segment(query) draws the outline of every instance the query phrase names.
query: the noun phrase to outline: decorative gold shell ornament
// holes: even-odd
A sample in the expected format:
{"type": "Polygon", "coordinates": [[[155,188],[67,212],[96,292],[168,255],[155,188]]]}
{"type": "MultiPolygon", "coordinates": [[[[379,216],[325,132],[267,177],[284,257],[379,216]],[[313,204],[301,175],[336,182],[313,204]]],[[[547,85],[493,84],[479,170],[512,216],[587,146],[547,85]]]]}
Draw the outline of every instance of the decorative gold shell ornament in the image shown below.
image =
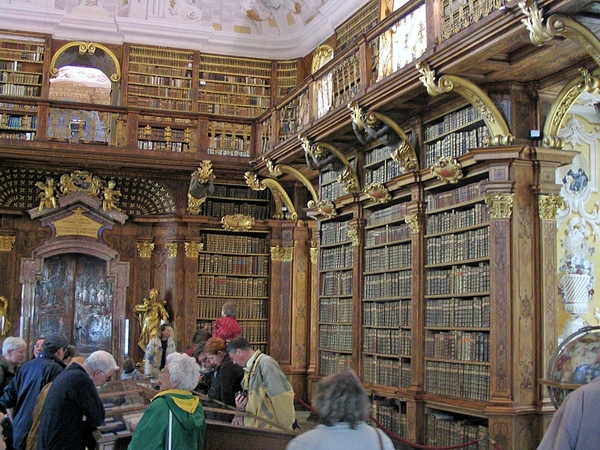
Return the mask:
{"type": "Polygon", "coordinates": [[[224,216],[221,220],[222,226],[225,230],[234,232],[238,232],[252,229],[255,223],[255,218],[241,214],[235,214],[233,215],[228,215],[224,216]]]}
{"type": "Polygon", "coordinates": [[[463,175],[461,166],[455,158],[446,156],[447,157],[440,157],[434,164],[430,166],[430,170],[432,174],[439,180],[448,183],[452,184],[457,183],[458,180],[463,178],[463,175]]]}
{"type": "Polygon", "coordinates": [[[363,192],[376,203],[387,203],[392,197],[387,188],[383,184],[379,183],[371,183],[364,188],[363,192]]]}

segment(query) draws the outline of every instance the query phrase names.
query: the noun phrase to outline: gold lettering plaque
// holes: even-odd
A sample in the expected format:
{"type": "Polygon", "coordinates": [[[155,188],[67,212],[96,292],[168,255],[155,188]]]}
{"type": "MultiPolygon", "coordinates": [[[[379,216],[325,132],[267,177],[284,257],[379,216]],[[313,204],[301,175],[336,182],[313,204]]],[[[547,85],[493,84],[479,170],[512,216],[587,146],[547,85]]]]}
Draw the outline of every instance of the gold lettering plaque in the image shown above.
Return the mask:
{"type": "Polygon", "coordinates": [[[56,237],[72,235],[91,237],[97,239],[99,230],[103,225],[83,215],[84,210],[79,208],[74,210],[72,215],[55,221],[54,224],[56,231],[56,237]]]}

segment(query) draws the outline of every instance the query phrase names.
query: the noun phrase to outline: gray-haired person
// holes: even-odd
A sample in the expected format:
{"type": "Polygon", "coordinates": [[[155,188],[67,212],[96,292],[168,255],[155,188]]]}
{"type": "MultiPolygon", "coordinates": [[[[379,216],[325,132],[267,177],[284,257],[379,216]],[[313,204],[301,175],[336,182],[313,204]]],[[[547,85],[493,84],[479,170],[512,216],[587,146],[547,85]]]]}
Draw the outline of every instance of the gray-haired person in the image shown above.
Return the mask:
{"type": "Polygon", "coordinates": [[[296,437],[287,445],[286,450],[330,450],[342,449],[347,450],[379,449],[384,450],[395,450],[391,440],[381,431],[366,424],[369,405],[367,394],[359,379],[353,371],[348,370],[323,378],[317,385],[316,393],[313,399],[313,406],[318,410],[321,424],[315,428],[296,437]]]}
{"type": "Polygon", "coordinates": [[[92,432],[105,421],[105,409],[97,391],[96,386],[105,382],[118,367],[112,355],[104,351],[100,350],[91,353],[82,364],[73,362],[55,379],[50,387],[42,410],[37,443],[37,450],[83,450],[93,442],[92,432]]]}

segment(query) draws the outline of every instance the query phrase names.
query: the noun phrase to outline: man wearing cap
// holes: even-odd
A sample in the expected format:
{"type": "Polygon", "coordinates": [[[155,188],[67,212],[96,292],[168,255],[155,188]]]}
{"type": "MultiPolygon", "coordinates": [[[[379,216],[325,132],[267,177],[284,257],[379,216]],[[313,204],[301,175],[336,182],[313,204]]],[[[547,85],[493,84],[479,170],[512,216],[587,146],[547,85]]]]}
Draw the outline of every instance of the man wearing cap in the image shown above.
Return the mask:
{"type": "Polygon", "coordinates": [[[25,450],[27,436],[32,424],[32,416],[37,397],[44,386],[54,380],[63,370],[65,366],[62,360],[69,344],[66,338],[60,333],[54,333],[46,337],[42,351],[38,357],[24,363],[11,382],[5,389],[4,393],[0,399],[0,404],[9,410],[9,414],[13,421],[13,445],[16,450],[25,450]]]}

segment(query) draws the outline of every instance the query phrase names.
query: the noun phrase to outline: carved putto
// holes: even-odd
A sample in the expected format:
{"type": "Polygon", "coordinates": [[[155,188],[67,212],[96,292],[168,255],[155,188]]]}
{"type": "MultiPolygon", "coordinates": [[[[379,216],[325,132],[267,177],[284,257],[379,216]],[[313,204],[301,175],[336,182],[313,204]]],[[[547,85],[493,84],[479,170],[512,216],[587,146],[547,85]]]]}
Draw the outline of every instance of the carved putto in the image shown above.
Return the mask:
{"type": "Polygon", "coordinates": [[[208,195],[211,195],[214,189],[214,181],[215,177],[213,173],[212,164],[211,160],[203,160],[198,168],[192,173],[188,193],[188,213],[196,215],[200,214],[201,205],[206,199],[208,195]]]}

